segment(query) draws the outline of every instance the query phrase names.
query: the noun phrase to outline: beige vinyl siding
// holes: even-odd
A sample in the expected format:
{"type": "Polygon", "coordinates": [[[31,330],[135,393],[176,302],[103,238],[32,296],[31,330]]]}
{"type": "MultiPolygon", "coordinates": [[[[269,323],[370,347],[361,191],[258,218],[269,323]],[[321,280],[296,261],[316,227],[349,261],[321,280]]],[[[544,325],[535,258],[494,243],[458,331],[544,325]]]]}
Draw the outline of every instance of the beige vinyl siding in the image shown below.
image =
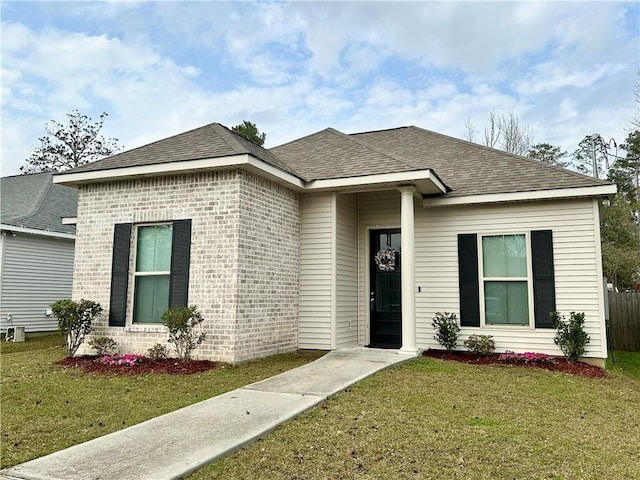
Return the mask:
{"type": "Polygon", "coordinates": [[[334,204],[333,194],[329,193],[321,194],[306,194],[302,196],[301,205],[300,260],[300,287],[299,348],[322,349],[332,349],[332,311],[333,297],[332,281],[334,273],[333,264],[334,240],[334,230],[333,226],[334,204]]]}
{"type": "MultiPolygon", "coordinates": [[[[358,271],[359,277],[359,296],[360,308],[358,334],[358,344],[363,345],[369,344],[369,303],[368,305],[370,283],[369,278],[370,237],[369,233],[371,229],[400,228],[401,194],[396,190],[360,193],[358,206],[360,215],[359,228],[359,251],[360,259],[358,271]]],[[[421,208],[416,205],[416,209],[421,208]]]]}
{"type": "Polygon", "coordinates": [[[341,348],[356,345],[358,340],[357,315],[358,311],[357,296],[358,277],[357,273],[358,263],[358,225],[357,194],[336,194],[336,237],[335,298],[336,302],[335,313],[335,348],[341,348]]]}
{"type": "Polygon", "coordinates": [[[0,329],[4,334],[9,326],[24,326],[26,332],[51,331],[57,330],[57,320],[53,315],[49,316],[45,314],[51,303],[58,300],[71,297],[73,277],[74,251],[74,240],[21,233],[16,233],[15,236],[8,234],[2,238],[2,260],[0,296],[0,329]],[[12,322],[7,321],[8,314],[12,314],[12,322]]]}
{"type": "MultiPolygon", "coordinates": [[[[421,291],[416,294],[417,324],[417,343],[420,348],[436,347],[431,320],[436,312],[459,312],[457,249],[457,234],[462,233],[493,234],[525,232],[548,229],[553,230],[553,245],[557,310],[568,316],[571,311],[586,312],[586,332],[592,337],[587,355],[597,357],[606,357],[606,347],[603,342],[601,300],[602,290],[599,239],[597,209],[593,199],[544,201],[494,205],[424,209],[416,209],[416,285],[421,291]]],[[[497,351],[535,351],[556,354],[561,353],[553,343],[554,330],[523,327],[462,328],[460,343],[472,333],[494,335],[497,351]]]]}

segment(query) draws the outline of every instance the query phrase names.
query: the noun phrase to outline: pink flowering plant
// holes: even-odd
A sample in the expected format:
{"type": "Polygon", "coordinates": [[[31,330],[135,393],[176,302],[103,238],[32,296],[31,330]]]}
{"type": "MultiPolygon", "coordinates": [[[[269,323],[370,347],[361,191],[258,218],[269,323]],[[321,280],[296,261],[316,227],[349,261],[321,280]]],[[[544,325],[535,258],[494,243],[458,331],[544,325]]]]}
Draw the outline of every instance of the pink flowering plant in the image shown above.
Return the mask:
{"type": "Polygon", "coordinates": [[[100,360],[103,364],[110,365],[135,366],[142,363],[146,357],[144,355],[132,354],[118,355],[120,354],[114,354],[112,355],[106,355],[100,358],[100,360]]]}
{"type": "Polygon", "coordinates": [[[504,362],[511,363],[538,364],[552,365],[556,363],[555,359],[551,356],[543,353],[528,352],[522,353],[516,353],[509,351],[499,356],[499,360],[504,362]]]}

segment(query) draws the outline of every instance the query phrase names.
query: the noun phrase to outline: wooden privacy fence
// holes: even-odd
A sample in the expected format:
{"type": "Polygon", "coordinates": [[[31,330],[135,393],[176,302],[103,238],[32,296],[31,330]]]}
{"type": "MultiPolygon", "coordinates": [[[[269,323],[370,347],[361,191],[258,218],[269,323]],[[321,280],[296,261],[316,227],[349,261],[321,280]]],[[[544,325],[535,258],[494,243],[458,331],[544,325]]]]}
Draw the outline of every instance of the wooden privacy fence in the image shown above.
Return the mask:
{"type": "Polygon", "coordinates": [[[609,330],[609,343],[611,349],[618,350],[640,352],[640,292],[619,292],[609,291],[609,315],[610,319],[609,330]]]}

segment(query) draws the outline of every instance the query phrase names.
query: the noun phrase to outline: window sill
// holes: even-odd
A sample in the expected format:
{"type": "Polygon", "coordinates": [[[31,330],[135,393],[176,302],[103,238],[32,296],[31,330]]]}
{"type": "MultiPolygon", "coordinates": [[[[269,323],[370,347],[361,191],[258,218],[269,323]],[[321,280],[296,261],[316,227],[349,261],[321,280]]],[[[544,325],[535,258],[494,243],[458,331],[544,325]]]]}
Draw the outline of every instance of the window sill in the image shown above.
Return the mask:
{"type": "Polygon", "coordinates": [[[164,325],[152,324],[135,324],[131,325],[128,325],[125,329],[126,332],[135,332],[156,333],[167,333],[168,329],[164,325]]]}

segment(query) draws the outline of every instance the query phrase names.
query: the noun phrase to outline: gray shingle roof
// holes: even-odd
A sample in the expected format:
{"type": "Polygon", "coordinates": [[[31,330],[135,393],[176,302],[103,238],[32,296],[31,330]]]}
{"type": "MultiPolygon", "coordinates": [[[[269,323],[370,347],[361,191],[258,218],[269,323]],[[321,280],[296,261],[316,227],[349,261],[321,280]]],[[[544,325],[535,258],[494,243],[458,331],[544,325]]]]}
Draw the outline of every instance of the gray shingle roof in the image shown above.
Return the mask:
{"type": "Polygon", "coordinates": [[[100,171],[126,167],[151,165],[175,162],[249,154],[263,161],[290,173],[295,174],[287,165],[283,163],[267,150],[245,139],[218,123],[213,123],[124,152],[78,167],[60,174],[100,171]]]}
{"type": "Polygon", "coordinates": [[[274,154],[281,160],[292,167],[300,177],[307,181],[325,179],[344,178],[367,175],[418,170],[419,169],[398,157],[392,151],[383,152],[371,145],[331,128],[316,133],[271,149],[274,154]]]}
{"type": "Polygon", "coordinates": [[[454,196],[531,191],[606,185],[610,183],[533,160],[419,128],[412,126],[385,130],[345,135],[329,129],[271,149],[280,159],[292,166],[306,180],[430,169],[452,190],[446,196],[454,196]],[[349,146],[349,140],[357,142],[349,146]],[[341,141],[334,140],[338,135],[341,141]]]}
{"type": "Polygon", "coordinates": [[[75,217],[77,210],[77,189],[70,187],[52,184],[52,173],[41,173],[37,174],[4,177],[0,179],[1,223],[18,227],[54,232],[74,234],[76,228],[72,225],[65,225],[61,223],[62,217],[75,217]]]}
{"type": "Polygon", "coordinates": [[[64,172],[61,177],[68,173],[93,172],[135,166],[140,166],[247,154],[307,181],[343,178],[368,175],[404,172],[431,169],[450,190],[446,196],[455,196],[534,191],[606,185],[610,183],[536,161],[412,126],[347,135],[330,128],[267,150],[245,139],[217,122],[186,132],[64,172]]]}

